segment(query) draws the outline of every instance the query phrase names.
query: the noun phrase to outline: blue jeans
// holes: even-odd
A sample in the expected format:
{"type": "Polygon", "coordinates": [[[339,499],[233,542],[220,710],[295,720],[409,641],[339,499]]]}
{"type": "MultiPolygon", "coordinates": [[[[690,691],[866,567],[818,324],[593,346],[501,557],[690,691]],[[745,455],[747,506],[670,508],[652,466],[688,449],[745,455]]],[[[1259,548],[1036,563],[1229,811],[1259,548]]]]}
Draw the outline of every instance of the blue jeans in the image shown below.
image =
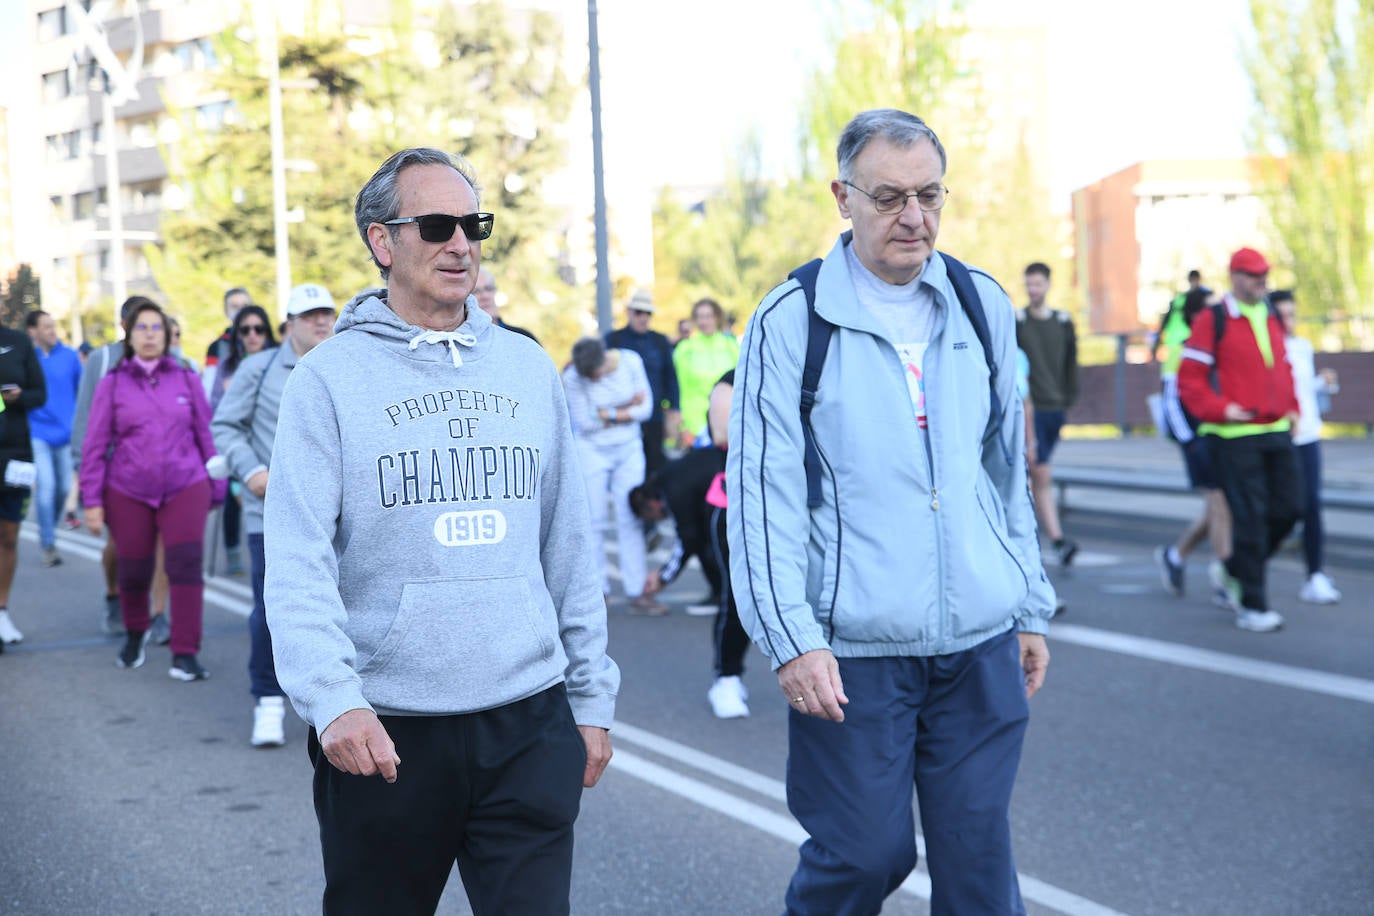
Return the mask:
{"type": "Polygon", "coordinates": [[[271,637],[266,618],[264,596],[265,566],[264,535],[260,533],[249,533],[247,537],[250,555],[253,597],[253,609],[249,617],[250,637],[250,651],[249,668],[251,691],[256,698],[284,695],[278,683],[275,671],[271,637]]]}
{"type": "Polygon", "coordinates": [[[34,437],[31,441],[36,471],[34,494],[34,505],[40,531],[40,543],[43,548],[54,547],[56,524],[62,514],[69,492],[73,469],[70,444],[55,446],[34,437]]]}

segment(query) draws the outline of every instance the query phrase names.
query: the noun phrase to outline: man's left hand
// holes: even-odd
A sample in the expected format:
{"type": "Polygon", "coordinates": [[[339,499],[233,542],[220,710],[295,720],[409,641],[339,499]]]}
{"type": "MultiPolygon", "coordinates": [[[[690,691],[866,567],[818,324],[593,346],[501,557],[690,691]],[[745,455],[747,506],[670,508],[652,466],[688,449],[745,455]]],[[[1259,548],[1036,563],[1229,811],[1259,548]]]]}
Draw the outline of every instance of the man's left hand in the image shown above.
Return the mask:
{"type": "Polygon", "coordinates": [[[579,725],[578,729],[582,736],[586,746],[586,767],[584,773],[584,788],[592,788],[597,784],[612,756],[612,750],[607,729],[596,727],[579,725]]]}
{"type": "Polygon", "coordinates": [[[1050,658],[1044,635],[1028,633],[1017,633],[1020,646],[1020,659],[1025,678],[1027,698],[1032,697],[1043,685],[1050,658]]]}

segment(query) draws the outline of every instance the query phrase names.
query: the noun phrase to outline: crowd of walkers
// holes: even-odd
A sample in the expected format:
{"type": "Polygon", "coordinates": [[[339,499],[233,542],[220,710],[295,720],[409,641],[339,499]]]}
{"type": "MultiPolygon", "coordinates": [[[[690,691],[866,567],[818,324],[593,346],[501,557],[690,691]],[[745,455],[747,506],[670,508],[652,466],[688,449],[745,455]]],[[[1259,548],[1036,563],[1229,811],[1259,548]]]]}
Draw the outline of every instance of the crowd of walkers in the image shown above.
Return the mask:
{"type": "MultiPolygon", "coordinates": [[[[122,306],[123,340],[79,352],[61,343],[53,317],[36,309],[25,320],[27,334],[0,328],[10,346],[0,347],[0,459],[6,464],[0,496],[0,648],[23,638],[7,607],[17,554],[17,532],[32,496],[42,566],[61,564],[56,533],[80,506],[90,532],[105,535],[105,632],[126,638],[116,662],[126,669],[144,665],[149,643],[170,647],[170,676],[187,682],[209,677],[199,660],[206,520],[213,509],[223,507],[213,534],[222,535],[229,575],[250,572],[253,586],[250,683],[255,705],[253,744],[281,744],[284,697],[276,681],[263,595],[263,507],[281,392],[295,361],[331,334],[338,309],[326,288],[309,283],[292,290],[287,320],[279,327],[241,286],[223,296],[227,326],[206,352],[203,371],[181,352],[175,320],[151,298],[132,296],[122,306]]],[[[1264,587],[1263,562],[1299,519],[1308,574],[1299,597],[1307,602],[1334,603],[1342,597],[1323,567],[1320,436],[1322,407],[1339,388],[1334,372],[1314,370],[1312,346],[1296,335],[1296,301],[1290,290],[1266,291],[1267,261],[1247,248],[1232,258],[1233,291],[1214,295],[1194,271],[1161,323],[1161,431],[1179,443],[1189,483],[1204,497],[1199,515],[1174,542],[1155,551],[1162,582],[1171,596],[1184,596],[1186,559],[1205,540],[1214,556],[1207,570],[1213,602],[1233,611],[1241,628],[1268,632],[1283,624],[1264,587]],[[1219,330],[1246,317],[1223,349],[1219,330]]],[[[714,680],[706,696],[722,719],[749,715],[741,675],[748,642],[729,590],[724,479],[728,410],[739,346],[722,306],[707,297],[695,303],[673,339],[649,327],[657,309],[650,293],[637,289],[624,305],[625,324],[604,337],[578,340],[562,375],[594,534],[612,532],[619,583],[613,583],[607,555],[598,552],[598,574],[608,607],[622,600],[629,614],[660,616],[670,611],[659,595],[695,557],[710,593],[686,603],[687,613],[713,615],[714,680]]],[[[1027,463],[1041,529],[1060,565],[1069,565],[1079,546],[1059,530],[1048,460],[1077,393],[1077,340],[1070,315],[1047,305],[1050,268],[1037,262],[1025,270],[1028,305],[1017,313],[1021,397],[1025,400],[1027,463]]],[[[534,339],[529,332],[501,321],[494,276],[483,268],[474,294],[495,325],[534,339]]]]}

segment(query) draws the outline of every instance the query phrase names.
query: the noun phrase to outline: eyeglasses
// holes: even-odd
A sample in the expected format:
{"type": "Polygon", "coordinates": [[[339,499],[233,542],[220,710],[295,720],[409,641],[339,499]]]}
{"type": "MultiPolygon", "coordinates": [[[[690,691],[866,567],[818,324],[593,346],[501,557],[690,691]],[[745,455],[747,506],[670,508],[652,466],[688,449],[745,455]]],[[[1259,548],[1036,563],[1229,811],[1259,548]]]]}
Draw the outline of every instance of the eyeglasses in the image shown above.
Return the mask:
{"type": "Polygon", "coordinates": [[[267,330],[264,325],[257,324],[240,326],[238,332],[241,337],[246,337],[252,335],[266,336],[267,330]]]}
{"type": "Polygon", "coordinates": [[[134,325],[134,330],[139,331],[159,333],[163,332],[164,326],[160,323],[145,323],[141,322],[134,325]]]}
{"type": "Polygon", "coordinates": [[[647,310],[633,309],[628,309],[628,313],[631,315],[643,315],[647,316],[653,313],[647,310]]]}
{"type": "Polygon", "coordinates": [[[875,195],[846,180],[841,180],[841,183],[863,194],[872,200],[877,212],[881,214],[895,214],[903,211],[911,198],[915,198],[920,209],[928,212],[940,210],[944,206],[949,190],[942,185],[931,186],[910,194],[884,189],[875,195]]]}
{"type": "Polygon", "coordinates": [[[432,243],[448,242],[453,236],[456,228],[461,224],[465,237],[470,241],[480,241],[490,238],[494,223],[494,215],[486,212],[479,212],[458,216],[444,214],[430,214],[386,220],[382,225],[397,225],[409,223],[417,223],[421,240],[432,243]]]}

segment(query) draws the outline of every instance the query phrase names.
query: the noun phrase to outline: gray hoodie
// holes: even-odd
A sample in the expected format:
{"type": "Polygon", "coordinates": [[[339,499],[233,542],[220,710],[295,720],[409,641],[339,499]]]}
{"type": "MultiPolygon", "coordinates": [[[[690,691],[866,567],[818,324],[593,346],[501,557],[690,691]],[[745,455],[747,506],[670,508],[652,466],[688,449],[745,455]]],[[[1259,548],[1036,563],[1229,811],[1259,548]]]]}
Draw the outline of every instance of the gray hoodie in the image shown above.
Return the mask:
{"type": "MultiPolygon", "coordinates": [[[[278,346],[252,355],[242,361],[214,413],[211,428],[217,450],[227,459],[232,476],[245,483],[260,471],[269,470],[275,437],[280,403],[285,384],[299,359],[289,339],[278,346]]],[[[263,530],[263,501],[245,485],[242,491],[244,527],[248,534],[261,534],[263,530]]]]}
{"type": "Polygon", "coordinates": [[[320,731],[348,709],[371,708],[382,714],[448,715],[507,705],[565,681],[574,718],[579,725],[610,727],[620,672],[606,653],[606,615],[592,551],[596,550],[559,375],[548,355],[529,339],[496,327],[470,296],[465,323],[455,333],[431,332],[407,324],[386,306],[384,290],[371,290],[347,303],[336,326],[336,334],[299,360],[283,391],[265,509],[266,599],[278,679],[298,712],[320,731]]]}

